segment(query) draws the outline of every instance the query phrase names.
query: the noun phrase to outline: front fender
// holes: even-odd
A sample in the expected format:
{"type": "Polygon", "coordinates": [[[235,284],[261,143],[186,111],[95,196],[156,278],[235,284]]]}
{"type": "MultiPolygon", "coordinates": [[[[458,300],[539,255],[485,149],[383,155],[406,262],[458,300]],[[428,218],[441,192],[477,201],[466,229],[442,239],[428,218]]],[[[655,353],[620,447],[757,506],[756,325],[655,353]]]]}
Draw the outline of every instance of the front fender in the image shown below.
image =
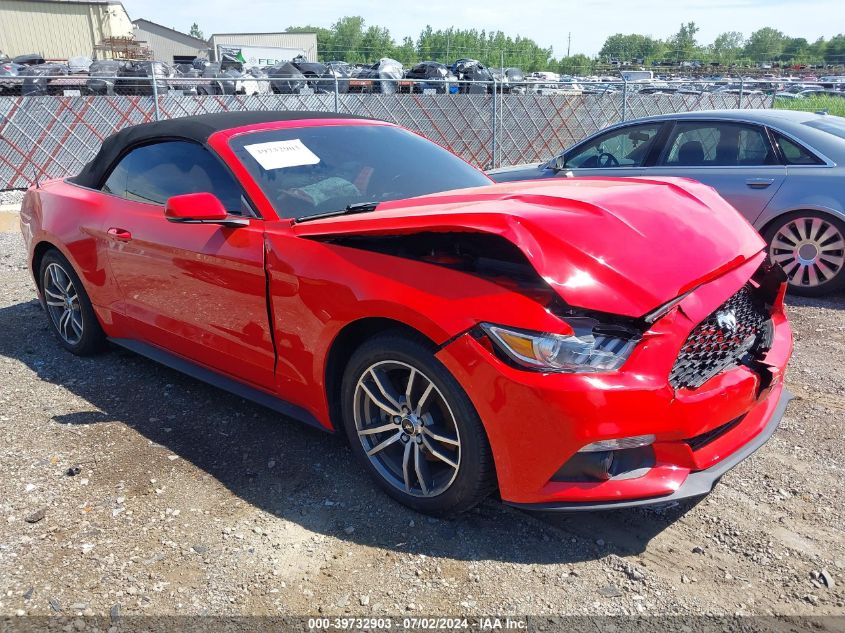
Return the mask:
{"type": "MultiPolygon", "coordinates": [[[[268,304],[277,352],[277,388],[282,398],[309,410],[319,420],[329,427],[325,386],[326,364],[333,342],[346,325],[365,318],[382,318],[400,323],[419,332],[439,346],[484,320],[532,330],[560,331],[564,324],[549,312],[538,298],[473,275],[432,264],[340,245],[300,238],[287,232],[268,231],[267,238],[268,304]]],[[[550,288],[546,297],[554,296],[550,288]]]]}

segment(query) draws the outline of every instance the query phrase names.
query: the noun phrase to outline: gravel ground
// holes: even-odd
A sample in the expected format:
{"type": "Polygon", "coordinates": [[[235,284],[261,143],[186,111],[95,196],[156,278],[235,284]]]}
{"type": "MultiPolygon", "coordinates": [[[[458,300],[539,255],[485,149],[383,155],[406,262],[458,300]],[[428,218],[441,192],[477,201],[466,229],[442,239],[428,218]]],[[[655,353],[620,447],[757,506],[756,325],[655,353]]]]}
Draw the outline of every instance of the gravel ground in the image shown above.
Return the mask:
{"type": "Polygon", "coordinates": [[[2,190],[0,193],[0,206],[7,205],[19,205],[23,200],[25,194],[25,190],[2,190]]]}
{"type": "Polygon", "coordinates": [[[0,234],[0,464],[0,616],[19,614],[274,614],[440,614],[708,614],[845,615],[845,553],[843,533],[843,413],[845,409],[845,295],[826,300],[792,300],[790,312],[796,333],[796,352],[786,380],[795,395],[779,431],[757,454],[726,475],[713,493],[698,504],[670,508],[570,515],[527,514],[492,500],[455,521],[434,520],[408,511],[380,493],[354,464],[345,443],[121,350],[82,360],[59,349],[34,298],[19,234],[0,234]]]}

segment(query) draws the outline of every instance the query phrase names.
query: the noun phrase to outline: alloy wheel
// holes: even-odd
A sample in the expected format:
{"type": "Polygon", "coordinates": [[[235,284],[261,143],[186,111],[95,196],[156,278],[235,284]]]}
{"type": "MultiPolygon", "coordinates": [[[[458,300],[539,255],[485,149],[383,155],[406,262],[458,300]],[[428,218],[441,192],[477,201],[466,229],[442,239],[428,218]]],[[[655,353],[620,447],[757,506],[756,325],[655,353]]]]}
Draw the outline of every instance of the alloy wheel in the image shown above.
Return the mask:
{"type": "Polygon", "coordinates": [[[69,345],[76,345],[81,341],[83,334],[83,320],[78,292],[69,274],[58,263],[50,263],[45,270],[43,284],[43,288],[47,311],[61,338],[69,345]]]}
{"type": "Polygon", "coordinates": [[[404,362],[389,360],[370,365],[361,375],[355,387],[353,404],[356,433],[369,460],[382,477],[395,488],[416,497],[434,497],[446,491],[454,481],[460,469],[461,441],[456,420],[447,400],[431,379],[418,369],[404,362]]]}
{"type": "Polygon", "coordinates": [[[831,280],[839,274],[845,264],[845,238],[837,226],[820,217],[807,216],[795,218],[787,222],[775,233],[770,245],[770,255],[773,261],[781,265],[792,286],[816,287],[831,280]]]}

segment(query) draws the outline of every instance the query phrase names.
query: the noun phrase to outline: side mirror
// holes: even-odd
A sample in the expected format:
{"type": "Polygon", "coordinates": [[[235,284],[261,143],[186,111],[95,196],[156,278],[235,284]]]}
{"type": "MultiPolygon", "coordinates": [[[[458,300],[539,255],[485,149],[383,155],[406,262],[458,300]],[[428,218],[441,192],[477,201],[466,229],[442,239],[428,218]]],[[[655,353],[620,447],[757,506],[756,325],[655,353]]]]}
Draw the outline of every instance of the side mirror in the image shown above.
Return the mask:
{"type": "Polygon", "coordinates": [[[565,154],[561,154],[554,157],[545,164],[543,168],[552,170],[556,172],[560,171],[565,169],[565,154]]]}
{"type": "Polygon", "coordinates": [[[221,202],[215,195],[205,192],[172,196],[166,201],[164,214],[166,219],[170,222],[188,224],[216,224],[229,227],[245,226],[249,224],[248,218],[230,216],[221,202]]]}

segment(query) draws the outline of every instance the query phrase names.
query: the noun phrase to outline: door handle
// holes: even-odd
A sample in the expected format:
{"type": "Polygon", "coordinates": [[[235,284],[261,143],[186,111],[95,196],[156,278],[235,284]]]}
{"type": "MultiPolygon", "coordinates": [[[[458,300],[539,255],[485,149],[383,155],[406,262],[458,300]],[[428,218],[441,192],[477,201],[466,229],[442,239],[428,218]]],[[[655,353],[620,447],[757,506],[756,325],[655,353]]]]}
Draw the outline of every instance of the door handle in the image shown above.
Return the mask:
{"type": "Polygon", "coordinates": [[[774,183],[774,179],[760,178],[750,178],[746,180],[747,186],[753,189],[764,189],[768,187],[774,183]]]}
{"type": "Polygon", "coordinates": [[[113,227],[108,229],[107,234],[111,237],[119,241],[129,241],[133,238],[130,232],[124,229],[120,228],[113,227]]]}

